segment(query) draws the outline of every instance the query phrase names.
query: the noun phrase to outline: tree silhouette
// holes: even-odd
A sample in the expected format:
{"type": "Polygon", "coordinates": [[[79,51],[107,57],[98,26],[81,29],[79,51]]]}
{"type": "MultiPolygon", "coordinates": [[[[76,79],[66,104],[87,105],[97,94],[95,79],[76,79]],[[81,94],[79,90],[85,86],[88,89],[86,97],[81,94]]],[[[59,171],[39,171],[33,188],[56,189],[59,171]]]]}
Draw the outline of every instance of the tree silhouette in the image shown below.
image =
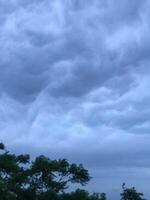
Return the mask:
{"type": "Polygon", "coordinates": [[[68,188],[68,184],[73,183],[78,183],[84,186],[90,179],[88,171],[82,165],[70,164],[66,159],[52,160],[42,155],[35,158],[35,160],[31,162],[29,155],[18,155],[12,154],[8,151],[6,151],[5,146],[0,142],[0,148],[1,152],[0,157],[0,196],[3,200],[7,199],[26,200],[26,199],[31,200],[52,199],[56,199],[56,196],[65,191],[66,188],[68,188]],[[4,199],[3,194],[5,197],[4,199]]]}
{"type": "MultiPolygon", "coordinates": [[[[37,157],[33,160],[30,159],[30,155],[26,154],[16,155],[11,153],[6,149],[4,144],[0,142],[0,200],[106,200],[106,193],[95,193],[91,194],[87,191],[82,189],[78,189],[72,192],[66,192],[68,187],[73,183],[77,183],[84,186],[89,182],[90,178],[88,171],[80,164],[70,163],[65,159],[52,160],[49,158],[43,155],[37,157]]],[[[145,200],[142,193],[137,192],[135,187],[127,188],[123,182],[122,187],[123,191],[121,194],[121,200],[145,200]]]]}
{"type": "Polygon", "coordinates": [[[143,193],[141,193],[137,192],[135,188],[134,187],[128,188],[125,187],[125,183],[124,182],[122,186],[123,192],[121,194],[121,200],[145,200],[143,197],[143,193]]]}

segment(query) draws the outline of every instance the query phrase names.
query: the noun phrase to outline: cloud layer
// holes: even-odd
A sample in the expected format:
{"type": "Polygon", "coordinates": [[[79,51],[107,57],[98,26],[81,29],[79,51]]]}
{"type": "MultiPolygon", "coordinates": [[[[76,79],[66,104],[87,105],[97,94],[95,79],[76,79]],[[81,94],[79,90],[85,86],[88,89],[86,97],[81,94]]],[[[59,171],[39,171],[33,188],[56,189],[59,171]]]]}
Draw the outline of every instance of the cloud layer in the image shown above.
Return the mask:
{"type": "Polygon", "coordinates": [[[16,152],[23,152],[27,149],[34,155],[45,153],[53,157],[66,157],[73,161],[84,163],[91,171],[93,178],[92,183],[89,187],[93,190],[101,189],[116,194],[122,182],[127,182],[145,190],[150,173],[149,169],[150,137],[150,102],[150,71],[149,67],[150,61],[149,51],[150,47],[150,30],[149,15],[150,3],[145,0],[141,1],[117,0],[96,0],[90,1],[68,0],[42,1],[14,0],[8,1],[0,0],[0,44],[1,48],[0,71],[0,139],[16,152]]]}

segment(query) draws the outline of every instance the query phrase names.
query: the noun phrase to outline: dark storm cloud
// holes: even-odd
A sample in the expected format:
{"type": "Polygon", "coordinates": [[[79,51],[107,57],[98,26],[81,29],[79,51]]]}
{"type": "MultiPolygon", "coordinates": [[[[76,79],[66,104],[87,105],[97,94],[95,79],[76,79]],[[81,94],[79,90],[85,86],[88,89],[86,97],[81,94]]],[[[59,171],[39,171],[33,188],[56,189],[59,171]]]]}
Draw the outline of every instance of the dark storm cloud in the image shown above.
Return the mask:
{"type": "MultiPolygon", "coordinates": [[[[12,1],[9,7],[6,3],[2,3],[2,7],[10,9],[12,12],[7,15],[6,21],[2,27],[3,39],[1,42],[4,48],[2,52],[8,56],[2,65],[10,74],[7,80],[4,75],[5,82],[3,87],[11,97],[12,96],[20,101],[32,101],[39,95],[41,91],[48,87],[51,95],[57,96],[71,96],[76,97],[84,95],[94,88],[100,87],[113,77],[120,76],[128,72],[128,68],[127,64],[124,60],[126,57],[126,51],[129,52],[128,45],[121,53],[125,53],[124,57],[120,60],[120,53],[116,50],[109,50],[105,43],[110,30],[109,25],[111,24],[112,27],[111,34],[115,33],[124,26],[130,26],[132,22],[140,21],[140,12],[142,8],[141,3],[132,2],[132,4],[125,0],[123,3],[117,2],[115,8],[112,1],[98,3],[96,0],[91,6],[88,2],[84,3],[80,3],[77,1],[73,1],[73,3],[65,1],[64,6],[59,1],[48,3],[48,1],[38,2],[29,2],[21,1],[18,5],[16,1],[12,1]],[[60,77],[61,81],[56,82],[51,69],[54,64],[61,62],[62,61],[69,61],[70,65],[69,74],[71,76],[65,78],[63,73],[60,77]],[[37,71],[41,72],[42,71],[50,75],[43,78],[39,78],[36,73],[37,71]],[[23,80],[27,80],[23,84],[19,84],[19,80],[17,73],[23,80]],[[31,73],[32,70],[32,77],[26,77],[26,73],[31,73]],[[8,79],[13,88],[8,84],[8,79]],[[50,77],[54,77],[51,81],[50,77]],[[94,19],[100,19],[97,21],[94,19]],[[10,25],[12,29],[8,27],[10,25]],[[88,16],[86,10],[87,8],[88,16]]],[[[8,9],[3,9],[6,14],[8,9]]]]}
{"type": "MultiPolygon", "coordinates": [[[[109,180],[113,192],[118,191],[123,178],[133,183],[131,179],[135,177],[135,173],[139,170],[143,175],[142,184],[149,174],[149,148],[150,142],[149,137],[150,129],[149,116],[150,118],[149,102],[150,72],[149,68],[150,62],[149,52],[150,48],[149,36],[150,32],[149,13],[150,5],[148,1],[124,0],[96,0],[92,1],[68,0],[43,1],[15,0],[8,1],[0,0],[0,57],[0,125],[1,133],[0,137],[13,151],[22,152],[26,149],[34,155],[44,153],[53,157],[67,157],[70,161],[82,162],[89,168],[94,178],[91,186],[92,190],[97,187],[99,181],[104,183],[103,189],[107,188],[109,180]],[[117,178],[112,174],[119,173],[117,178]],[[102,177],[101,181],[95,177],[102,177]],[[120,177],[125,171],[125,176],[120,177]]],[[[137,185],[140,185],[140,175],[137,175],[137,185]]]]}

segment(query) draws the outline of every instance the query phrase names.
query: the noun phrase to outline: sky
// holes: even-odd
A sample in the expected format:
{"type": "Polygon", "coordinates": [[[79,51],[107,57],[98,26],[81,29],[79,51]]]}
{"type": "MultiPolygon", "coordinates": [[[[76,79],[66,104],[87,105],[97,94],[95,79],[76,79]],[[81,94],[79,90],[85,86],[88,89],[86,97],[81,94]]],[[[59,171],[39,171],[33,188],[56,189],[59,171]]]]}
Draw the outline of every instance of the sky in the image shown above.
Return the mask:
{"type": "Polygon", "coordinates": [[[150,1],[145,0],[47,0],[0,0],[0,126],[0,140],[6,144],[8,148],[17,153],[29,153],[34,156],[44,154],[52,158],[67,158],[70,162],[83,163],[93,178],[86,188],[92,192],[107,192],[110,197],[114,197],[120,192],[122,183],[126,182],[127,186],[135,186],[140,191],[144,192],[146,197],[150,197],[149,187],[150,183],[150,79],[150,11],[150,1]]]}

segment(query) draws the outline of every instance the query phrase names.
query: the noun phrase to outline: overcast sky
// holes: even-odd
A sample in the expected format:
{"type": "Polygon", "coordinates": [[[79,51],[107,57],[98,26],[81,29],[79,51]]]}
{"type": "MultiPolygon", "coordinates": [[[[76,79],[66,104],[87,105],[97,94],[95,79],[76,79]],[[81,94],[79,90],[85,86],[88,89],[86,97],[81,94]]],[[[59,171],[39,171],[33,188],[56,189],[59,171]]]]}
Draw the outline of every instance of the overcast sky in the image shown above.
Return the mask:
{"type": "Polygon", "coordinates": [[[93,177],[92,181],[87,188],[91,191],[106,192],[114,196],[120,191],[122,182],[126,182],[129,187],[133,185],[150,197],[150,146],[150,20],[150,1],[142,0],[8,0],[0,0],[0,138],[9,148],[18,153],[31,153],[32,155],[45,154],[53,158],[65,157],[72,162],[83,163],[93,177]]]}

